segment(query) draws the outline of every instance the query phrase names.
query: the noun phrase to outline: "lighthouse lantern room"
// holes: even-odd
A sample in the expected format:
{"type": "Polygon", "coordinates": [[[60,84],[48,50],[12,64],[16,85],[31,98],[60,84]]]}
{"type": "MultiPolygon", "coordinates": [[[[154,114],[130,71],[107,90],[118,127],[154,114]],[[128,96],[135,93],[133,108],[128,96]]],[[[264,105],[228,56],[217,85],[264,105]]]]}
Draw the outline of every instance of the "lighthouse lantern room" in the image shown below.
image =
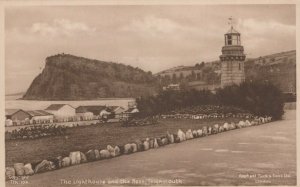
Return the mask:
{"type": "Polygon", "coordinates": [[[221,67],[221,87],[223,87],[235,84],[238,85],[245,81],[244,62],[246,57],[244,53],[244,49],[242,45],[241,44],[241,34],[237,31],[234,28],[232,24],[232,18],[230,18],[231,20],[231,26],[229,31],[224,35],[225,39],[225,44],[222,48],[222,55],[220,55],[221,67]]]}

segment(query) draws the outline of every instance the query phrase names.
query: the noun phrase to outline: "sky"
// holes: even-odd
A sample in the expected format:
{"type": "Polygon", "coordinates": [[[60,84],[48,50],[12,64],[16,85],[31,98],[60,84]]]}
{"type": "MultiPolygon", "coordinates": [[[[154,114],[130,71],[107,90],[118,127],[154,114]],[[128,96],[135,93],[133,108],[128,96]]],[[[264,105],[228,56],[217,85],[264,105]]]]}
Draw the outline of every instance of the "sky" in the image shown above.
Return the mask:
{"type": "Polygon", "coordinates": [[[232,16],[234,28],[241,33],[241,38],[247,58],[257,57],[274,53],[296,49],[296,11],[295,5],[160,5],[98,5],[96,6],[13,6],[5,8],[5,72],[6,94],[25,92],[35,77],[41,72],[45,65],[45,58],[59,53],[65,53],[88,58],[127,64],[155,73],[178,65],[194,65],[202,61],[206,62],[218,60],[224,41],[224,35],[229,29],[228,18],[232,16]]]}

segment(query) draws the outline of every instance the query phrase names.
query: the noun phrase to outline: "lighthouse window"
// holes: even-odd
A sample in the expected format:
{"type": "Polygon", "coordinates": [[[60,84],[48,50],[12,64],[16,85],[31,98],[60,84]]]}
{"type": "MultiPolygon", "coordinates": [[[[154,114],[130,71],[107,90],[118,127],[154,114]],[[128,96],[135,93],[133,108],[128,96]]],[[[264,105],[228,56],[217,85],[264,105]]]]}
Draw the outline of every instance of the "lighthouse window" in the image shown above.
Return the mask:
{"type": "Polygon", "coordinates": [[[232,45],[232,36],[231,35],[227,35],[227,43],[228,45],[232,45]]]}
{"type": "Polygon", "coordinates": [[[239,70],[241,70],[241,64],[239,62],[239,70]]]}

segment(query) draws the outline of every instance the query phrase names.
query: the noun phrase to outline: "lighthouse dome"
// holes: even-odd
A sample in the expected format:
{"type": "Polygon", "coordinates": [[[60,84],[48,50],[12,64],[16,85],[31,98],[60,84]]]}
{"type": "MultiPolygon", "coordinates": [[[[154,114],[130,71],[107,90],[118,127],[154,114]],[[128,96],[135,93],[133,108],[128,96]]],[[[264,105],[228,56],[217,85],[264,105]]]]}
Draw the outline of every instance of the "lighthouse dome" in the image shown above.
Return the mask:
{"type": "Polygon", "coordinates": [[[229,31],[225,34],[236,34],[240,35],[240,33],[236,30],[232,27],[234,26],[231,26],[230,30],[227,30],[229,31]]]}

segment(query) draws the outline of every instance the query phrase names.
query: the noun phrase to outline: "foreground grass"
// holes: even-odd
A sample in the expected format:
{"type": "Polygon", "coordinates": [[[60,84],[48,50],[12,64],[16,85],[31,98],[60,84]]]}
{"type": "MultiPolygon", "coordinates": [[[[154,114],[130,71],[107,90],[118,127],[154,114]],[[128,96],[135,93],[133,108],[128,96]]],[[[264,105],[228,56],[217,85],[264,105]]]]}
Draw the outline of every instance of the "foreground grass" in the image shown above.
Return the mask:
{"type": "Polygon", "coordinates": [[[68,129],[66,136],[61,136],[49,137],[32,140],[8,140],[5,142],[6,156],[6,166],[11,166],[16,162],[27,163],[34,162],[59,156],[68,156],[70,151],[79,151],[86,152],[91,149],[105,149],[107,145],[123,145],[132,142],[136,140],[154,137],[159,137],[165,135],[168,130],[171,133],[176,133],[180,128],[184,131],[191,129],[198,129],[206,125],[222,124],[225,122],[237,122],[242,119],[236,118],[226,118],[224,119],[210,119],[204,120],[174,119],[168,119],[160,120],[158,125],[135,127],[122,127],[120,123],[108,123],[88,126],[84,126],[68,129]]]}

